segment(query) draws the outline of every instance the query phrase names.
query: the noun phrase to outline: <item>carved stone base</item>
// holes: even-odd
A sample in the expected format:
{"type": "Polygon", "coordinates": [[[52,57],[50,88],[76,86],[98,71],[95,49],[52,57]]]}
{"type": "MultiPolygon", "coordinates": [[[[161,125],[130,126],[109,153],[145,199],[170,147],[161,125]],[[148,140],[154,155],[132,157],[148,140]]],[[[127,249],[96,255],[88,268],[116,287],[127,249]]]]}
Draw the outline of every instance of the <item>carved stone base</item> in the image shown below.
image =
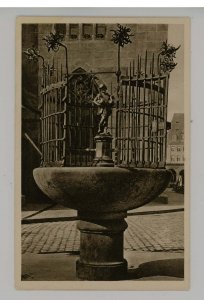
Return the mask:
{"type": "Polygon", "coordinates": [[[79,279],[88,280],[116,280],[125,279],[127,272],[127,263],[123,256],[123,231],[127,228],[127,224],[120,214],[104,214],[100,219],[96,220],[96,219],[88,218],[86,217],[85,221],[83,216],[80,216],[80,220],[78,224],[78,228],[80,231],[80,258],[77,262],[76,267],[77,275],[79,279]],[[112,220],[110,219],[112,216],[112,220]]]}
{"type": "Polygon", "coordinates": [[[94,160],[94,164],[95,166],[106,167],[113,167],[114,165],[114,163],[111,157],[112,155],[112,136],[109,134],[101,134],[95,137],[96,145],[96,156],[94,160]]]}
{"type": "Polygon", "coordinates": [[[79,279],[93,281],[113,281],[125,279],[127,272],[127,262],[124,258],[124,261],[119,263],[107,264],[100,265],[98,264],[93,264],[81,263],[79,259],[76,263],[77,276],[79,279]]]}

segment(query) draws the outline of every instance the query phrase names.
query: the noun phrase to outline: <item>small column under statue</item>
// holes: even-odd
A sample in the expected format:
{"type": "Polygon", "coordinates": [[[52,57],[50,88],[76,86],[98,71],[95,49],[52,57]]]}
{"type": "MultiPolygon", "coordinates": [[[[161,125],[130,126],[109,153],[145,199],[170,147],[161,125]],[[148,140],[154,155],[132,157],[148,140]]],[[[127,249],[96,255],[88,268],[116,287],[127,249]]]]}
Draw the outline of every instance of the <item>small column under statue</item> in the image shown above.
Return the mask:
{"type": "Polygon", "coordinates": [[[111,116],[113,105],[113,98],[107,91],[107,87],[103,84],[102,83],[99,87],[99,92],[95,98],[94,97],[93,103],[98,106],[98,115],[100,119],[98,127],[98,135],[95,136],[96,146],[96,153],[94,161],[94,165],[97,166],[113,167],[114,163],[111,157],[112,157],[112,137],[110,133],[108,131],[108,121],[110,114],[111,116]]]}

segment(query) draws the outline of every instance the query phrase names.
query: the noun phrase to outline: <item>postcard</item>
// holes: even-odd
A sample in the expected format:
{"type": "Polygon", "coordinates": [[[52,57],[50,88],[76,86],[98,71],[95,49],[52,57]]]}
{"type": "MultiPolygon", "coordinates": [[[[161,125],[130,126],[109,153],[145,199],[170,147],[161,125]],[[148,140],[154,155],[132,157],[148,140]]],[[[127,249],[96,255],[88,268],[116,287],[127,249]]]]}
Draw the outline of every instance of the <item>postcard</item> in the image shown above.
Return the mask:
{"type": "Polygon", "coordinates": [[[185,290],[189,288],[190,277],[189,262],[189,129],[190,51],[190,18],[144,17],[18,17],[16,23],[16,191],[15,222],[16,226],[15,243],[15,275],[16,288],[26,290],[167,290],[185,290]]]}

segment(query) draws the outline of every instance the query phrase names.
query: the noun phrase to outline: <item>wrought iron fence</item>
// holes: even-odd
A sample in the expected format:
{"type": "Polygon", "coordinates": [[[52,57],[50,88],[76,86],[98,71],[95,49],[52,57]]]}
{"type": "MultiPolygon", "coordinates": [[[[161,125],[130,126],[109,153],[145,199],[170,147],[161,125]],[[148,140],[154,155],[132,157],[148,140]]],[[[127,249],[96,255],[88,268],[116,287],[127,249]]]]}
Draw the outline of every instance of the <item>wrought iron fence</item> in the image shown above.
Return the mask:
{"type": "Polygon", "coordinates": [[[120,165],[138,167],[142,167],[161,168],[165,166],[166,156],[166,143],[167,129],[166,127],[167,121],[168,87],[169,73],[161,74],[159,59],[158,57],[157,63],[155,63],[154,54],[151,60],[147,60],[147,51],[145,57],[143,67],[141,63],[142,59],[138,57],[136,65],[135,62],[130,63],[129,69],[127,71],[126,76],[122,77],[120,89],[120,96],[116,108],[116,141],[115,141],[117,153],[116,158],[116,163],[120,165]]]}
{"type": "MultiPolygon", "coordinates": [[[[168,85],[169,73],[165,72],[161,73],[159,57],[155,61],[154,54],[150,60],[146,54],[142,65],[142,58],[138,57],[136,64],[134,60],[127,69],[127,73],[121,76],[118,91],[118,97],[113,108],[112,116],[109,121],[109,125],[113,139],[113,158],[116,165],[124,166],[156,168],[165,166],[166,156],[166,131],[167,113],[168,85]]],[[[48,65],[43,74],[43,87],[41,91],[41,101],[40,108],[41,112],[42,156],[42,166],[91,166],[94,158],[95,143],[94,138],[97,133],[97,109],[92,102],[98,91],[98,86],[95,78],[95,74],[86,72],[81,67],[67,77],[63,74],[62,65],[55,68],[53,63],[52,68],[48,65]]]]}
{"type": "Polygon", "coordinates": [[[66,150],[66,139],[67,117],[67,99],[68,93],[66,80],[64,80],[61,66],[61,72],[57,74],[56,82],[53,82],[52,70],[49,65],[48,65],[46,70],[43,75],[43,88],[40,93],[41,97],[41,102],[39,106],[41,113],[41,137],[42,159],[42,166],[63,166],[65,162],[66,150]]]}
{"type": "MultiPolygon", "coordinates": [[[[112,157],[116,165],[134,167],[161,168],[165,166],[166,156],[168,88],[169,74],[177,65],[174,59],[180,46],[176,47],[164,41],[157,56],[148,57],[146,50],[145,58],[138,56],[137,61],[132,61],[127,69],[126,74],[122,74],[125,68],[121,68],[121,51],[124,46],[132,42],[130,38],[134,36],[129,27],[118,24],[116,29],[114,29],[111,41],[118,46],[117,57],[117,72],[100,72],[105,74],[112,73],[116,74],[115,86],[117,93],[115,104],[112,110],[112,115],[109,119],[109,126],[113,139],[112,157]]],[[[42,79],[41,102],[39,107],[41,111],[41,130],[42,166],[91,166],[95,155],[95,142],[94,138],[97,133],[97,110],[93,101],[99,90],[96,80],[96,73],[88,72],[80,68],[70,74],[68,70],[68,49],[64,41],[64,34],[57,30],[43,38],[49,51],[57,52],[59,48],[63,48],[65,57],[63,65],[56,66],[47,64],[36,48],[29,48],[24,52],[29,60],[42,61],[42,79]]]]}
{"type": "Polygon", "coordinates": [[[58,67],[54,68],[52,63],[52,68],[48,65],[43,74],[42,83],[43,87],[40,93],[41,95],[41,102],[39,106],[41,113],[41,137],[42,159],[42,166],[89,166],[92,164],[94,157],[94,137],[97,132],[97,108],[94,106],[92,101],[98,92],[98,87],[95,81],[95,75],[87,72],[80,68],[76,70],[69,76],[69,80],[67,81],[62,71],[62,64],[59,72],[58,67]]]}
{"type": "Polygon", "coordinates": [[[93,98],[97,95],[98,91],[97,85],[93,75],[84,72],[84,70],[79,68],[69,77],[69,82],[68,86],[69,90],[69,94],[67,108],[67,140],[66,165],[73,166],[89,166],[92,164],[94,157],[94,138],[97,132],[97,122],[96,118],[97,114],[96,108],[93,104],[93,98]]]}

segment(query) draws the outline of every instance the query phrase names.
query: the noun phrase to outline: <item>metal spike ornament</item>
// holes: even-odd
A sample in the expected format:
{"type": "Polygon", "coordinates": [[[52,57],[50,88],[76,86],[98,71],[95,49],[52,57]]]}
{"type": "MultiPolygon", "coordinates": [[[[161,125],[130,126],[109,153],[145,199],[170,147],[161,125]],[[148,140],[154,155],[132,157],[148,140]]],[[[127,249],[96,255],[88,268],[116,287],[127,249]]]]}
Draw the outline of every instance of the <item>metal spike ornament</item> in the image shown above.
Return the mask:
{"type": "Polygon", "coordinates": [[[165,73],[168,72],[172,72],[170,71],[174,70],[177,65],[177,64],[174,60],[176,57],[176,53],[180,46],[176,47],[167,43],[167,39],[165,42],[163,42],[161,47],[160,50],[159,56],[161,57],[160,62],[160,70],[165,73]]]}
{"type": "Polygon", "coordinates": [[[116,73],[118,85],[119,83],[121,74],[120,65],[120,49],[121,47],[124,48],[124,46],[132,42],[130,38],[132,36],[134,36],[134,34],[131,34],[131,30],[129,27],[123,26],[119,24],[116,26],[119,27],[115,30],[111,30],[113,33],[111,40],[112,41],[116,44],[118,45],[118,69],[116,73]]]}
{"type": "Polygon", "coordinates": [[[60,46],[65,46],[62,44],[63,38],[64,40],[64,35],[61,34],[57,32],[55,33],[50,32],[50,34],[44,37],[43,40],[45,40],[47,48],[49,53],[51,49],[52,50],[55,52],[57,52],[58,51],[60,46]]]}
{"type": "Polygon", "coordinates": [[[40,53],[38,49],[33,46],[34,47],[28,48],[24,51],[23,52],[26,56],[28,60],[29,61],[33,61],[37,62],[39,59],[40,58],[42,59],[43,67],[45,67],[44,58],[41,54],[40,56],[40,53]]]}

